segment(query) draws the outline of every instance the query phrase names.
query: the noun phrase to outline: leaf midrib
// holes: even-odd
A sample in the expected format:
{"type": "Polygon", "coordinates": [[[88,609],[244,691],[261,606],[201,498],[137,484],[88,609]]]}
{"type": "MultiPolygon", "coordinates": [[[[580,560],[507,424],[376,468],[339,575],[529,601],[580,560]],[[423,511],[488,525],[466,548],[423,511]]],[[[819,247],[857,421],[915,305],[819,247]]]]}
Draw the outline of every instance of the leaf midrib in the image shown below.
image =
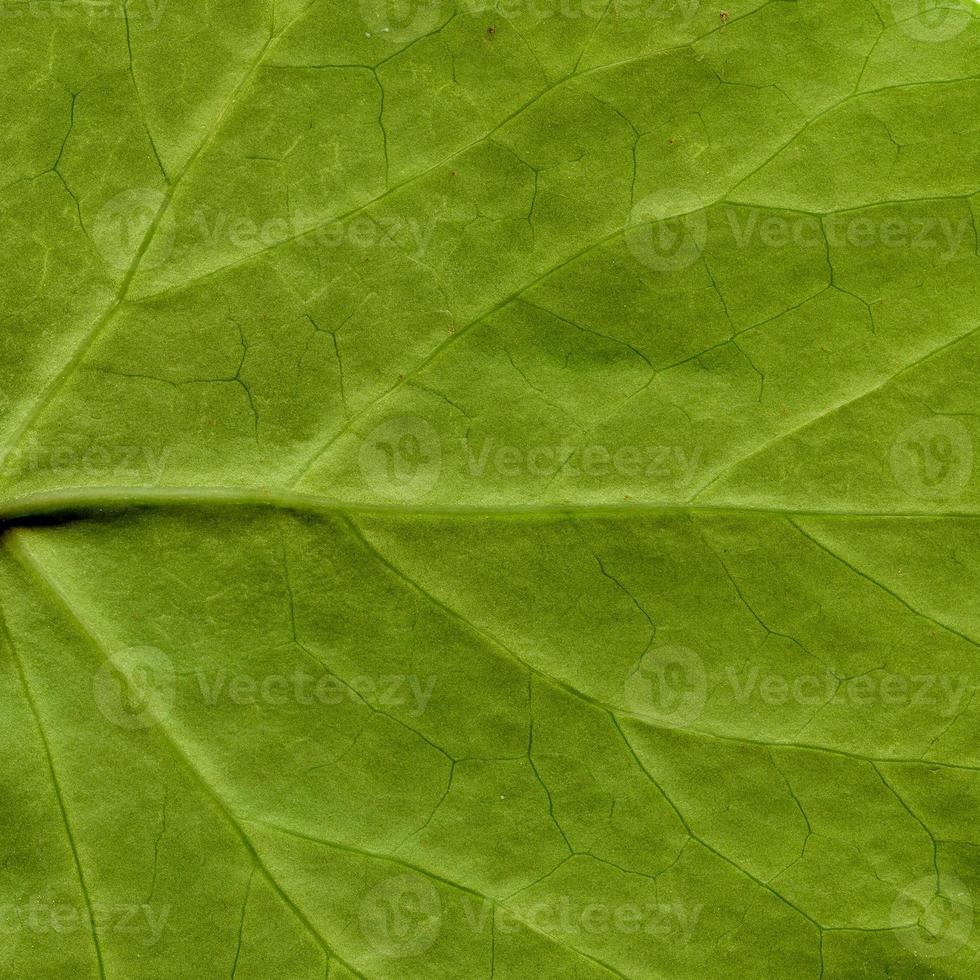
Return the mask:
{"type": "Polygon", "coordinates": [[[34,518],[123,512],[131,510],[182,508],[255,508],[328,515],[401,515],[417,517],[555,518],[566,517],[631,517],[645,514],[671,516],[698,514],[752,518],[816,517],[850,519],[943,520],[980,518],[980,510],[844,510],[679,503],[667,501],[627,501],[597,504],[566,502],[484,505],[356,501],[266,487],[243,488],[220,486],[152,487],[103,486],[59,489],[0,500],[0,526],[30,524],[34,518]]]}

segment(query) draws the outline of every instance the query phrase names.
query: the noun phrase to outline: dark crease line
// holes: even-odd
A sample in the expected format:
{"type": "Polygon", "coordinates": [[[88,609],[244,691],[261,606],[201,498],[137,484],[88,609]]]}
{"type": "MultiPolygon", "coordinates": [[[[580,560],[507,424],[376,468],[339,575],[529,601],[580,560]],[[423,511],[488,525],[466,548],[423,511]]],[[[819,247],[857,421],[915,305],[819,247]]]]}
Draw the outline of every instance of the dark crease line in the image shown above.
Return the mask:
{"type": "Polygon", "coordinates": [[[602,504],[566,502],[469,505],[351,501],[273,488],[104,486],[39,492],[0,502],[0,527],[39,524],[57,519],[99,518],[114,514],[155,509],[257,508],[327,516],[352,515],[456,519],[501,518],[554,520],[578,517],[588,518],[687,517],[692,514],[747,519],[823,518],[847,520],[974,520],[980,517],[980,511],[912,511],[830,510],[706,504],[678,502],[636,501],[602,504]]]}

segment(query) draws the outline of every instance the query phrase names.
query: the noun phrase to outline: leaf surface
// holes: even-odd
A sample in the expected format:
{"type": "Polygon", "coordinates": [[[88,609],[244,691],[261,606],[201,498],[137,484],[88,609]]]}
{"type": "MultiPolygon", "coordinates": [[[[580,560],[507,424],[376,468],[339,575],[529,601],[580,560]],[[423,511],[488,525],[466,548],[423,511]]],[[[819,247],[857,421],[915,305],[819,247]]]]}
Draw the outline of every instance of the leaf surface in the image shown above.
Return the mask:
{"type": "Polygon", "coordinates": [[[979,672],[978,273],[977,5],[970,0],[736,0],[723,12],[691,0],[512,3],[138,0],[65,3],[4,3],[0,217],[8,246],[0,260],[0,711],[4,720],[0,973],[40,977],[427,978],[975,977],[980,950],[973,909],[980,890],[979,672]]]}

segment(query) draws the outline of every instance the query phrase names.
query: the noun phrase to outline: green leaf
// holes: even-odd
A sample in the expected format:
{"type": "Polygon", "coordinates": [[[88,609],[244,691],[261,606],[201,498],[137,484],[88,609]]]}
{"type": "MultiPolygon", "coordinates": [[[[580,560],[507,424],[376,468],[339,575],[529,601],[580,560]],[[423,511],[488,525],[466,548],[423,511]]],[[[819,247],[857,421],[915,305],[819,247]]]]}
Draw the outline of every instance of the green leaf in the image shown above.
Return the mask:
{"type": "Polygon", "coordinates": [[[723,11],[692,0],[363,0],[2,2],[2,52],[0,459],[0,764],[0,974],[13,977],[457,978],[976,977],[980,950],[980,783],[979,451],[978,6],[971,0],[735,0],[723,11]]]}

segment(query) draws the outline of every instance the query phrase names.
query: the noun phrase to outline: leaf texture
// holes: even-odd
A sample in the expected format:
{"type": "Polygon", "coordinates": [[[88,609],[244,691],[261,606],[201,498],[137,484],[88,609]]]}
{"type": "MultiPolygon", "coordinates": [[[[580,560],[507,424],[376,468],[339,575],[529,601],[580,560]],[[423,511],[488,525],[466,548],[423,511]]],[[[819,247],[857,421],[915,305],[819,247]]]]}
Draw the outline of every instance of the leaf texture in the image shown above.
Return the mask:
{"type": "Polygon", "coordinates": [[[0,642],[1,792],[0,973],[12,977],[454,978],[975,977],[980,957],[979,605],[980,306],[978,5],[972,0],[733,0],[725,11],[691,0],[404,1],[4,0],[0,158],[0,642]]]}

